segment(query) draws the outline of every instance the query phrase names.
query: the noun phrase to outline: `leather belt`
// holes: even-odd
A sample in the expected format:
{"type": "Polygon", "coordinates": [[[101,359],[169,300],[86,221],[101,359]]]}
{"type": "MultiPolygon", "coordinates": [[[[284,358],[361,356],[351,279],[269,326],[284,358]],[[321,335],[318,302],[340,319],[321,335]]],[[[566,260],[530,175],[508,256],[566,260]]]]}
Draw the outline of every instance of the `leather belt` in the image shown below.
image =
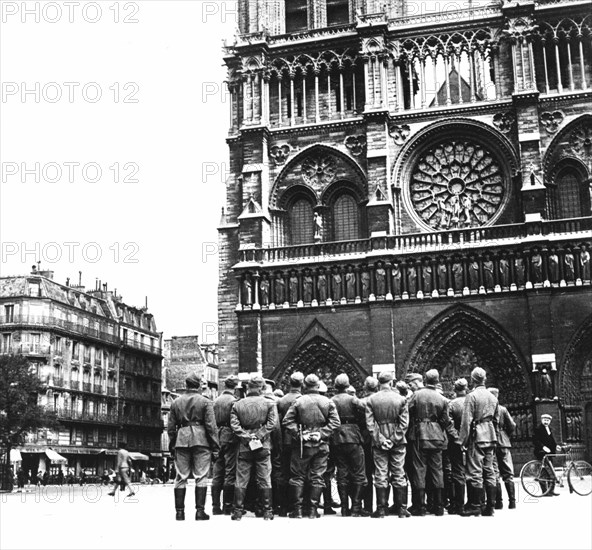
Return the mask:
{"type": "Polygon", "coordinates": [[[201,423],[193,421],[184,421],[181,423],[181,427],[196,426],[204,426],[201,423]]]}

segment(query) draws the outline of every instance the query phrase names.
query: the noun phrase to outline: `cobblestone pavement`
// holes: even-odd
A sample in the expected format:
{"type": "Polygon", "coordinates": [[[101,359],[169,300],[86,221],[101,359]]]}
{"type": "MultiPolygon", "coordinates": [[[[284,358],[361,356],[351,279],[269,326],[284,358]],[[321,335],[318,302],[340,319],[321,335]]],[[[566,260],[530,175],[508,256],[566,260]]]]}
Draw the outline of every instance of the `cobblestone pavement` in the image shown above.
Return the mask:
{"type": "MultiPolygon", "coordinates": [[[[0,495],[0,549],[5,550],[16,548],[75,549],[123,548],[127,549],[176,548],[235,548],[246,549],[304,548],[345,549],[353,548],[490,549],[512,548],[555,549],[592,548],[592,497],[569,495],[567,489],[561,489],[561,496],[536,500],[519,491],[518,509],[497,511],[494,518],[464,518],[453,516],[400,519],[342,518],[339,514],[316,520],[276,518],[272,521],[264,521],[249,514],[240,522],[230,521],[229,517],[217,516],[206,522],[194,522],[192,511],[194,503],[192,490],[187,491],[187,521],[175,522],[172,484],[150,486],[137,486],[137,496],[130,498],[115,498],[107,496],[108,488],[104,486],[47,487],[29,493],[0,495]]],[[[207,509],[209,513],[210,501],[208,496],[207,509]]]]}

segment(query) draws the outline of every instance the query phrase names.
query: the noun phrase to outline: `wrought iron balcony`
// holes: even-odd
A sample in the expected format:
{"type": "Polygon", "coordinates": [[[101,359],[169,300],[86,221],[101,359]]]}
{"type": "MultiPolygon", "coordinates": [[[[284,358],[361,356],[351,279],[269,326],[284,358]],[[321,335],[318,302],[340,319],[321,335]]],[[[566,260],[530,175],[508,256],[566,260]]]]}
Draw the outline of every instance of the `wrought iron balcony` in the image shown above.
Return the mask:
{"type": "Polygon", "coordinates": [[[103,413],[84,411],[73,410],[68,408],[56,408],[50,407],[49,410],[55,412],[55,413],[59,420],[77,421],[98,423],[111,424],[119,424],[118,413],[103,413]]]}

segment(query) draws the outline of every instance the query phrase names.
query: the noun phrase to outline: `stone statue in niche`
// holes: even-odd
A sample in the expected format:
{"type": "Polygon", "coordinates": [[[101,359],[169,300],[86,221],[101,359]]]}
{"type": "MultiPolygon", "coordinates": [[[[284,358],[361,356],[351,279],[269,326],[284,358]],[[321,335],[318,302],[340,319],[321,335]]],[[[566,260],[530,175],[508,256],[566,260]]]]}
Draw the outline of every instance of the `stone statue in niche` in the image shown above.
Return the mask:
{"type": "Polygon", "coordinates": [[[285,301],[285,282],[280,271],[276,275],[274,282],[274,296],[276,304],[283,304],[285,301]]]}
{"type": "Polygon", "coordinates": [[[437,268],[438,272],[438,290],[446,291],[448,286],[447,283],[447,268],[445,260],[442,257],[439,261],[437,268]]]}
{"type": "Polygon", "coordinates": [[[407,270],[408,280],[408,289],[409,295],[416,295],[417,291],[417,271],[415,266],[413,263],[409,263],[407,270]]]}
{"type": "Polygon", "coordinates": [[[332,298],[334,302],[340,300],[342,296],[342,277],[337,268],[335,268],[332,275],[332,298]]]}
{"type": "Polygon", "coordinates": [[[317,242],[323,241],[322,240],[323,221],[321,214],[315,211],[313,220],[314,226],[314,241],[317,242]]]}
{"type": "Polygon", "coordinates": [[[393,286],[393,295],[400,297],[402,289],[401,286],[401,282],[402,276],[399,262],[393,262],[392,272],[393,286]]]}
{"type": "Polygon", "coordinates": [[[542,272],[542,257],[539,251],[537,249],[533,255],[532,254],[531,260],[533,283],[541,283],[543,279],[542,272]]]}
{"type": "Polygon", "coordinates": [[[515,261],[515,274],[516,282],[517,286],[524,286],[525,282],[525,271],[524,260],[520,254],[517,254],[515,261]]]}
{"type": "Polygon", "coordinates": [[[370,291],[370,275],[368,271],[364,270],[361,274],[362,297],[363,299],[367,299],[369,297],[370,291]]]}
{"type": "Polygon", "coordinates": [[[469,265],[469,273],[470,289],[478,289],[479,285],[479,264],[476,258],[471,254],[469,265]]]}
{"type": "Polygon", "coordinates": [[[432,268],[429,259],[424,259],[422,268],[423,290],[424,294],[430,294],[432,291],[432,268]]]}
{"type": "Polygon", "coordinates": [[[542,399],[553,399],[554,394],[555,396],[553,385],[553,380],[549,372],[550,366],[546,364],[542,364],[537,366],[538,379],[538,397],[542,399]]]}
{"type": "Polygon", "coordinates": [[[573,281],[575,277],[574,268],[574,256],[569,247],[566,251],[564,258],[565,270],[565,281],[573,281]]]}
{"type": "Polygon", "coordinates": [[[325,302],[327,298],[327,277],[323,268],[321,268],[317,280],[317,288],[318,298],[319,302],[325,302]]]}
{"type": "Polygon", "coordinates": [[[346,296],[347,300],[354,300],[356,296],[356,277],[354,272],[352,266],[349,266],[345,276],[346,296]]]}
{"type": "Polygon", "coordinates": [[[452,274],[453,274],[455,290],[459,291],[463,289],[463,267],[461,261],[457,260],[452,264],[452,274]]]}
{"type": "Polygon", "coordinates": [[[502,256],[499,261],[499,266],[500,286],[503,288],[509,288],[510,276],[509,272],[510,268],[508,260],[505,256],[502,256]]]}
{"type": "Polygon", "coordinates": [[[555,250],[556,249],[551,249],[550,253],[548,257],[549,267],[549,279],[551,283],[557,283],[559,280],[559,258],[555,250]]]}
{"type": "Polygon", "coordinates": [[[243,305],[252,305],[253,301],[252,288],[252,283],[250,274],[246,273],[244,277],[242,285],[242,297],[243,305]]]}
{"type": "Polygon", "coordinates": [[[261,305],[265,306],[269,305],[269,295],[270,283],[269,278],[267,273],[263,273],[260,283],[260,293],[261,305]]]}
{"type": "Polygon", "coordinates": [[[588,250],[586,245],[582,245],[580,254],[581,274],[581,280],[587,281],[591,280],[590,254],[588,250]]]}
{"type": "Polygon", "coordinates": [[[296,272],[292,271],[290,275],[289,282],[289,300],[292,304],[298,302],[298,278],[296,272]]]}
{"type": "Polygon", "coordinates": [[[490,259],[489,255],[486,255],[484,260],[483,265],[484,285],[486,289],[494,289],[494,262],[490,259]]]}
{"type": "Polygon", "coordinates": [[[313,283],[313,279],[309,269],[305,269],[305,274],[303,278],[303,300],[305,303],[309,303],[312,301],[313,283]]]}
{"type": "Polygon", "coordinates": [[[375,272],[376,278],[376,296],[384,296],[386,293],[386,287],[385,282],[386,272],[383,266],[382,262],[379,262],[375,272]]]}

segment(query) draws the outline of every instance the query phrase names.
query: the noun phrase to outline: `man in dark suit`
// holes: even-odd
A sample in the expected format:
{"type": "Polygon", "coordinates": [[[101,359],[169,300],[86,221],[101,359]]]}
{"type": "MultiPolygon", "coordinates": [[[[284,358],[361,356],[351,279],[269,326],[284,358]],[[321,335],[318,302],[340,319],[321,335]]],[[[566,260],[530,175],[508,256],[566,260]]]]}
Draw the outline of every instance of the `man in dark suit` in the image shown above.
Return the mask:
{"type": "MultiPolygon", "coordinates": [[[[550,426],[552,416],[548,414],[541,414],[541,423],[535,430],[533,438],[535,457],[541,461],[546,454],[555,454],[562,449],[558,446],[551,431],[550,426]]],[[[547,491],[548,484],[551,485],[550,491],[543,496],[559,496],[554,490],[555,484],[554,479],[551,481],[539,481],[543,492],[547,491]]],[[[554,472],[550,472],[548,477],[554,478],[554,472]]],[[[547,460],[552,464],[552,457],[547,460]]]]}

